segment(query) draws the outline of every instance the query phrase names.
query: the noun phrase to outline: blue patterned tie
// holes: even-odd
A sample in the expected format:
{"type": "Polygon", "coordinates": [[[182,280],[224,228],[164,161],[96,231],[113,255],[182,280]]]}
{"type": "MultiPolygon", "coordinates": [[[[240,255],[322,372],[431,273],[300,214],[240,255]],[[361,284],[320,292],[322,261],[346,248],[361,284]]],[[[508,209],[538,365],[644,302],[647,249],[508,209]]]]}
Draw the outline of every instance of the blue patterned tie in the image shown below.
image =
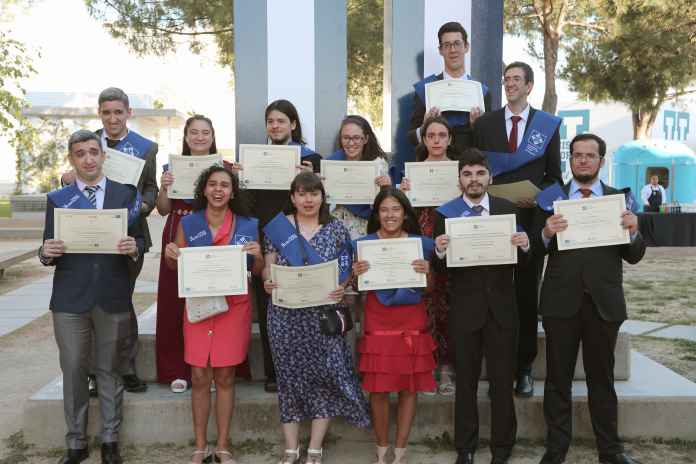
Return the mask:
{"type": "Polygon", "coordinates": [[[99,186],[85,186],[85,191],[86,189],[89,193],[89,194],[88,198],[95,207],[96,209],[97,205],[97,201],[95,192],[97,191],[98,187],[99,186]]]}
{"type": "Polygon", "coordinates": [[[479,216],[481,216],[481,214],[484,208],[482,205],[474,205],[472,208],[475,213],[479,216]]]}

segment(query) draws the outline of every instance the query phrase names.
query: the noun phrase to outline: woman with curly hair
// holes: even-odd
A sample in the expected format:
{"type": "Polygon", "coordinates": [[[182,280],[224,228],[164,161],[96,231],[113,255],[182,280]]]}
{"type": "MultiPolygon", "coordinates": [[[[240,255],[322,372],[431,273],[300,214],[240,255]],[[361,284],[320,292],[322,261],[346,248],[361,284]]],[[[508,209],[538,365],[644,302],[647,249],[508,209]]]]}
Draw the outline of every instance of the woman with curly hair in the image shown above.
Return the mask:
{"type": "MultiPolygon", "coordinates": [[[[251,336],[252,314],[251,290],[244,295],[225,296],[228,310],[198,322],[190,322],[185,311],[183,319],[183,329],[185,350],[184,361],[191,365],[193,385],[192,404],[196,445],[190,461],[196,464],[208,459],[206,432],[211,403],[211,385],[214,378],[217,390],[216,401],[216,411],[218,435],[216,454],[217,463],[225,454],[231,458],[221,462],[233,462],[227,444],[235,397],[234,382],[236,366],[246,359],[251,336]]],[[[259,275],[264,267],[263,257],[257,234],[258,220],[250,218],[251,214],[247,191],[240,187],[237,179],[229,169],[219,166],[212,166],[202,173],[196,182],[193,213],[182,219],[177,229],[175,240],[167,245],[165,252],[166,265],[176,272],[181,248],[200,246],[222,246],[243,244],[243,251],[247,252],[247,269],[254,275],[259,275]]]]}

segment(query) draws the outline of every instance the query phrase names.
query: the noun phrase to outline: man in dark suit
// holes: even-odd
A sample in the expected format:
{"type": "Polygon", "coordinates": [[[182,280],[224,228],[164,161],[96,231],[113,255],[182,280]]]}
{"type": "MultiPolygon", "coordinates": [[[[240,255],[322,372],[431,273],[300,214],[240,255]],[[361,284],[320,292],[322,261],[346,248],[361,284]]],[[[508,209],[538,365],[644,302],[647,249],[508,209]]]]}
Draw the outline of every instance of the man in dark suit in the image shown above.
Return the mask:
{"type": "Polygon", "coordinates": [[[84,380],[90,368],[90,352],[94,341],[96,372],[101,392],[99,396],[102,428],[99,434],[102,444],[102,464],[122,464],[118,449],[118,431],[122,422],[122,403],[124,386],[121,371],[120,353],[129,335],[130,314],[133,310],[130,282],[129,261],[136,261],[144,252],[146,244],[139,214],[141,199],[135,188],[106,179],[101,170],[105,155],[98,136],[86,129],[73,133],[68,142],[69,160],[76,173],[75,184],[48,194],[44,243],[38,253],[45,266],[56,266],[50,305],[63,378],[64,411],[68,430],[66,437],[68,451],[58,464],[76,464],[88,458],[89,454],[87,429],[89,398],[88,385],[84,380]],[[54,238],[54,212],[55,208],[97,209],[111,209],[128,208],[132,221],[128,228],[128,236],[120,239],[117,246],[118,254],[95,254],[70,253],[63,241],[54,238]]]}
{"type": "Polygon", "coordinates": [[[517,246],[517,265],[484,265],[468,267],[448,267],[445,255],[451,238],[445,232],[445,217],[456,217],[471,214],[467,207],[479,216],[515,214],[519,221],[519,208],[512,202],[489,195],[486,190],[492,181],[490,161],[478,149],[470,148],[462,154],[459,161],[459,178],[464,195],[436,209],[434,231],[437,249],[433,256],[433,266],[438,275],[451,275],[450,334],[452,358],[457,377],[455,408],[455,430],[454,445],[459,452],[456,464],[473,464],[478,439],[479,425],[477,401],[478,380],[481,374],[483,354],[485,353],[491,400],[491,442],[492,463],[500,464],[507,463],[515,443],[517,426],[514,402],[513,385],[519,324],[513,284],[513,270],[525,266],[529,259],[529,241],[525,232],[516,232],[510,241],[517,246]]]}
{"type": "MultiPolygon", "coordinates": [[[[414,145],[418,145],[421,141],[422,128],[428,118],[435,116],[444,116],[453,127],[459,153],[473,146],[473,119],[478,115],[483,114],[483,110],[477,106],[471,110],[471,125],[469,121],[469,113],[448,111],[443,113],[436,107],[426,109],[424,96],[419,94],[422,90],[425,83],[437,80],[456,78],[473,80],[467,75],[465,67],[465,56],[470,47],[466,30],[457,22],[450,22],[443,25],[438,32],[439,45],[438,50],[444,61],[444,72],[437,75],[430,76],[414,85],[416,89],[413,101],[413,110],[407,133],[407,140],[414,145]]],[[[489,89],[484,89],[484,104],[486,113],[492,110],[492,94],[489,89]]]]}
{"type": "MultiPolygon", "coordinates": [[[[126,124],[131,115],[128,96],[119,88],[107,88],[98,96],[98,112],[104,127],[95,132],[101,139],[102,146],[118,150],[135,156],[146,162],[141,175],[137,187],[143,198],[141,217],[148,217],[155,205],[159,190],[156,177],[157,171],[156,157],[159,145],[140,136],[133,131],[129,130],[126,124]]],[[[123,380],[127,391],[132,392],[147,390],[147,385],[138,378],[135,369],[135,359],[138,349],[138,331],[137,316],[132,311],[130,325],[130,336],[125,345],[122,355],[122,366],[123,380]]],[[[145,255],[152,245],[147,220],[143,220],[142,225],[146,240],[146,248],[137,261],[128,263],[131,270],[131,278],[130,289],[133,294],[136,280],[142,269],[145,255]]],[[[89,376],[90,394],[95,396],[98,392],[93,363],[89,376]]],[[[74,169],[62,176],[63,185],[75,183],[76,174],[74,169]]]]}
{"type": "MultiPolygon", "coordinates": [[[[548,428],[546,453],[540,464],[556,464],[563,463],[572,438],[572,399],[571,390],[580,341],[582,345],[591,420],[601,463],[638,464],[625,455],[622,441],[618,434],[617,396],[614,387],[614,351],[620,326],[627,317],[623,288],[622,259],[631,265],[639,262],[645,253],[645,243],[637,228],[637,218],[629,211],[624,211],[620,217],[622,227],[630,233],[630,243],[624,244],[558,251],[556,233],[567,229],[568,225],[562,214],[554,214],[537,207],[532,239],[533,254],[537,258],[548,257],[539,308],[546,334],[547,346],[546,352],[547,372],[544,395],[544,415],[548,428]]],[[[606,195],[624,195],[624,192],[605,185],[599,179],[599,172],[605,161],[606,143],[594,134],[579,134],[570,143],[572,180],[561,188],[569,199],[600,197],[606,195]]]]}
{"type": "MultiPolygon", "coordinates": [[[[527,154],[524,149],[517,152],[524,140],[528,129],[540,111],[533,108],[528,104],[527,99],[534,86],[534,76],[530,66],[521,62],[514,62],[507,66],[504,73],[504,85],[507,101],[506,107],[477,117],[474,114],[474,147],[483,151],[514,154],[519,157],[527,154]]],[[[520,324],[516,374],[517,383],[515,394],[523,396],[533,396],[532,364],[537,354],[538,312],[538,291],[543,261],[533,260],[524,272],[515,272],[515,287],[520,324]]],[[[514,169],[495,176],[495,184],[508,184],[527,180],[542,190],[555,183],[562,184],[559,125],[555,129],[551,128],[547,136],[551,138],[543,153],[538,154],[530,161],[514,169]]],[[[533,224],[535,201],[531,199],[521,199],[516,202],[521,209],[521,219],[518,224],[526,231],[530,231],[533,224]]]]}

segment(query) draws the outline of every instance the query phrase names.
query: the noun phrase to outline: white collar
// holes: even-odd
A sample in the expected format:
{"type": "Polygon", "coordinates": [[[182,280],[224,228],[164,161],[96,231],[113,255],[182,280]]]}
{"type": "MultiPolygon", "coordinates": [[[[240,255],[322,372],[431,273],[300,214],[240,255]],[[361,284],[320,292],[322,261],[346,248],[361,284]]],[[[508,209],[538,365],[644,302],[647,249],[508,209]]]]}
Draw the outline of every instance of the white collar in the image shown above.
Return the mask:
{"type": "MultiPolygon", "coordinates": [[[[603,196],[603,190],[600,178],[588,188],[597,196],[603,196]]],[[[569,196],[570,196],[579,191],[582,187],[576,182],[574,178],[571,181],[569,192],[569,196]]]]}
{"type": "MultiPolygon", "coordinates": [[[[483,206],[484,209],[490,213],[490,205],[489,196],[487,192],[486,193],[483,198],[478,204],[482,206],[483,206]]],[[[465,194],[462,195],[463,200],[467,203],[467,205],[473,209],[474,204],[475,205],[472,201],[467,198],[465,194]]]]}
{"type": "MultiPolygon", "coordinates": [[[[520,117],[526,122],[527,122],[529,118],[530,108],[529,102],[526,107],[521,113],[519,116],[520,117]]],[[[509,120],[512,116],[515,116],[512,112],[507,104],[505,106],[505,120],[509,120]]]]}
{"type": "MultiPolygon", "coordinates": [[[[102,128],[102,140],[106,140],[106,138],[108,138],[105,128],[102,128]]],[[[127,136],[130,131],[130,130],[126,125],[126,128],[127,130],[125,135],[119,139],[116,139],[116,140],[120,142],[122,140],[127,136]]],[[[110,139],[113,140],[115,140],[114,139],[110,139]]]]}
{"type": "MultiPolygon", "coordinates": [[[[103,175],[101,180],[95,186],[99,187],[104,191],[105,191],[106,183],[106,177],[107,176],[103,175]]],[[[84,190],[87,185],[77,178],[76,181],[76,185],[81,192],[84,191],[84,190]]]]}
{"type": "MultiPolygon", "coordinates": [[[[443,79],[452,79],[453,77],[449,75],[446,71],[443,71],[443,79]]],[[[465,73],[459,78],[464,79],[468,79],[468,73],[465,73]]]]}

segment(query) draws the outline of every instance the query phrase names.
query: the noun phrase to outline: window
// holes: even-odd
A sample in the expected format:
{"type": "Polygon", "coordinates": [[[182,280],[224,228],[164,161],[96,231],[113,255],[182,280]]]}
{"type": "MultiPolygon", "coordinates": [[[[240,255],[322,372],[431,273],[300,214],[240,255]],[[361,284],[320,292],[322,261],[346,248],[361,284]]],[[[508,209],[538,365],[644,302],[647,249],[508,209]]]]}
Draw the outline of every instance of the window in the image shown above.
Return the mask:
{"type": "Polygon", "coordinates": [[[658,176],[658,185],[660,185],[667,190],[669,186],[670,176],[670,172],[669,168],[663,167],[647,167],[646,170],[645,183],[646,185],[650,183],[651,176],[655,174],[658,176]]]}

